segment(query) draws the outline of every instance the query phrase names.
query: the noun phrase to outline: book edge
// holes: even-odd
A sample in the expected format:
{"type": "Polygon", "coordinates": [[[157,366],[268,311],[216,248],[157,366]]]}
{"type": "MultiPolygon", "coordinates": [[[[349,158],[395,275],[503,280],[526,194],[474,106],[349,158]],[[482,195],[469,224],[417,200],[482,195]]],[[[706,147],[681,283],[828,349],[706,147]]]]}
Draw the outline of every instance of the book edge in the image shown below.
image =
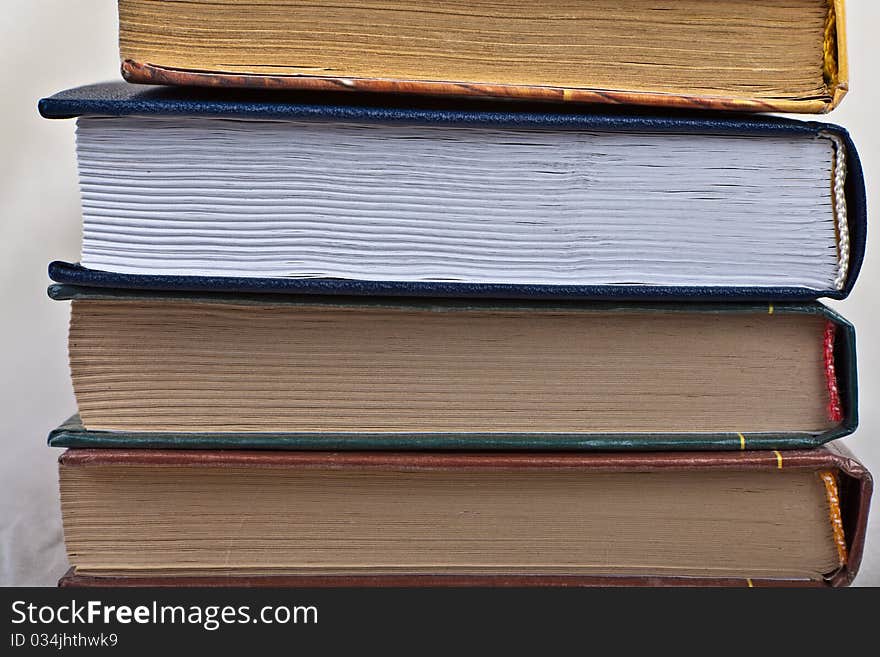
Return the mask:
{"type": "Polygon", "coordinates": [[[166,576],[128,577],[79,574],[72,566],[58,581],[58,586],[63,588],[74,587],[197,587],[206,588],[229,587],[318,588],[379,588],[422,587],[443,588],[508,587],[646,587],[650,586],[679,587],[711,586],[718,587],[821,587],[826,585],[823,581],[728,578],[660,577],[590,576],[489,575],[485,576],[438,575],[387,575],[377,576],[351,575],[329,576],[237,576],[231,577],[209,576],[182,577],[166,576]]]}
{"type": "Polygon", "coordinates": [[[656,92],[564,87],[419,80],[406,80],[371,78],[347,78],[328,76],[241,74],[221,73],[165,67],[124,58],[121,64],[122,77],[127,81],[136,84],[245,89],[383,93],[454,98],[489,98],[516,101],[536,101],[576,105],[599,104],[624,105],[720,111],[757,112],[777,112],[815,114],[827,113],[841,94],[835,91],[831,99],[766,100],[717,96],[684,95],[656,92]]]}

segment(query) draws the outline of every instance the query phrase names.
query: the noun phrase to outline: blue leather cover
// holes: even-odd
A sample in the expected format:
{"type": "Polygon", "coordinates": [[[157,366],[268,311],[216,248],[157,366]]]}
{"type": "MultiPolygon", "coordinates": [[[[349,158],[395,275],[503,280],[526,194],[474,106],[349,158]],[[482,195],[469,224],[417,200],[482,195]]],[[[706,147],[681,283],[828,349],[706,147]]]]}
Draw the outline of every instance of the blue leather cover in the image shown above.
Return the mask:
{"type": "Polygon", "coordinates": [[[303,119],[420,124],[451,124],[662,133],[703,133],[765,136],[778,135],[813,135],[824,131],[839,135],[846,145],[848,170],[846,189],[851,245],[850,269],[843,289],[817,291],[804,288],[653,286],[642,285],[580,286],[520,285],[408,282],[377,282],[329,279],[261,279],[222,277],[132,275],[104,272],[59,262],[50,264],[50,276],[55,282],[87,286],[138,289],[168,289],[204,291],[366,295],[658,300],[711,299],[730,301],[761,300],[795,301],[821,297],[841,299],[850,293],[863,261],[866,235],[866,198],[862,168],[854,145],[845,129],[831,124],[766,116],[668,111],[662,114],[630,108],[595,111],[572,111],[566,107],[527,105],[480,101],[415,101],[372,95],[368,99],[352,93],[347,104],[319,104],[314,93],[246,93],[223,90],[155,87],[118,82],[85,86],[65,91],[39,101],[39,111],[46,118],[69,118],[86,115],[120,116],[131,115],[200,116],[261,119],[303,119]]]}

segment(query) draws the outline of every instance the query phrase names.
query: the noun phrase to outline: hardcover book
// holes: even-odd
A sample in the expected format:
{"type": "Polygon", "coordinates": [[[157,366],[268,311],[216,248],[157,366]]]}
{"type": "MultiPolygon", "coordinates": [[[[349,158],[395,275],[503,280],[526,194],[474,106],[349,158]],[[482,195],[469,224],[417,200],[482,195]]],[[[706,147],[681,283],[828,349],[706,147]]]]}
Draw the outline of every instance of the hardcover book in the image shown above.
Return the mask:
{"type": "Polygon", "coordinates": [[[843,1],[832,0],[593,0],[589,2],[512,0],[504,2],[441,0],[435,2],[359,0],[343,5],[292,0],[252,0],[196,1],[119,0],[119,36],[123,74],[129,81],[165,84],[331,91],[377,91],[442,96],[542,100],[572,103],[620,103],[751,111],[824,112],[838,104],[848,88],[843,1]]]}
{"type": "Polygon", "coordinates": [[[61,502],[66,545],[73,570],[61,585],[467,586],[692,585],[847,585],[856,574],[861,556],[871,487],[871,477],[857,461],[840,451],[821,448],[807,451],[565,455],[535,454],[340,453],[126,450],[69,450],[60,459],[61,502]]]}
{"type": "Polygon", "coordinates": [[[364,105],[319,105],[191,90],[166,90],[119,83],[74,89],[40,101],[42,114],[54,118],[78,116],[77,141],[84,225],[81,264],[53,263],[49,273],[56,282],[113,288],[515,298],[791,300],[847,296],[857,276],[864,249],[865,221],[864,183],[857,153],[845,130],[832,125],[771,118],[737,118],[687,114],[512,112],[479,104],[450,109],[364,105]]]}
{"type": "Polygon", "coordinates": [[[815,445],[853,431],[857,421],[854,333],[850,324],[822,305],[616,304],[439,300],[164,293],[53,287],[52,297],[72,300],[69,352],[73,383],[83,427],[73,423],[55,433],[53,443],[59,445],[368,449],[724,449],[789,448],[815,445]]]}

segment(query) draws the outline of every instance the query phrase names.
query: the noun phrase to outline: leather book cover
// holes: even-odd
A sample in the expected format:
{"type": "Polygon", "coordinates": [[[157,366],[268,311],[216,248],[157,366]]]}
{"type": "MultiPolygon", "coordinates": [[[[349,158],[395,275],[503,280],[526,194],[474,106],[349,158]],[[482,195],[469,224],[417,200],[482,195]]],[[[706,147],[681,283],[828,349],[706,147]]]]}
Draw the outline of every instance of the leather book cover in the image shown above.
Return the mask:
{"type": "Polygon", "coordinates": [[[824,354],[831,364],[825,376],[833,376],[836,420],[832,427],[819,433],[793,431],[789,432],[665,433],[571,433],[549,432],[518,433],[370,432],[325,432],[273,433],[251,432],[197,433],[125,432],[88,430],[75,415],[49,434],[49,446],[73,448],[212,449],[323,450],[543,450],[556,451],[725,450],[800,449],[814,447],[852,433],[858,427],[858,392],[854,327],[844,318],[822,304],[667,304],[558,303],[542,301],[525,301],[444,299],[428,300],[388,297],[303,297],[278,295],[202,293],[117,290],[56,285],[49,288],[49,296],[56,300],[162,300],[196,302],[275,304],[362,308],[385,307],[407,309],[430,308],[437,311],[458,309],[558,309],[598,312],[624,308],[646,312],[677,311],[717,313],[808,314],[821,316],[835,329],[825,335],[824,354]]]}
{"type": "Polygon", "coordinates": [[[669,470],[775,471],[789,469],[834,473],[838,475],[833,497],[840,514],[832,513],[832,521],[843,533],[836,535],[846,556],[843,566],[823,580],[810,582],[763,579],[680,577],[493,575],[467,576],[454,574],[434,575],[335,575],[203,577],[108,577],[80,575],[73,570],[60,579],[59,586],[211,586],[323,587],[512,586],[780,586],[804,585],[837,587],[849,585],[857,573],[862,556],[872,485],[871,474],[844,448],[834,445],[811,450],[736,452],[633,453],[625,454],[601,453],[585,454],[463,453],[299,452],[250,452],[92,449],[66,451],[59,459],[67,467],[101,464],[180,465],[219,468],[239,466],[258,467],[267,466],[308,469],[341,469],[352,468],[384,471],[467,470],[472,471],[523,470],[606,472],[647,472],[669,470]]]}
{"type": "Polygon", "coordinates": [[[351,98],[356,104],[326,105],[327,97],[261,94],[242,95],[214,90],[152,87],[112,82],[71,89],[39,101],[41,115],[56,119],[83,116],[197,116],[273,120],[330,120],[335,121],[555,129],[572,129],[680,134],[698,133],[763,137],[812,136],[825,132],[838,136],[847,153],[847,173],[844,186],[849,242],[849,260],[844,283],[839,289],[818,290],[798,287],[751,286],[625,285],[564,285],[346,280],[331,278],[251,278],[110,273],[63,262],[52,262],[48,272],[54,282],[84,286],[134,289],[279,293],[286,294],[407,296],[657,301],[667,300],[800,301],[821,297],[844,299],[853,288],[864,256],[866,229],[866,201],[864,179],[857,151],[846,130],[836,125],[772,117],[736,116],[687,112],[654,113],[647,111],[613,109],[603,112],[524,106],[513,112],[509,105],[481,102],[444,102],[402,103],[399,98],[351,98]]]}
{"type": "Polygon", "coordinates": [[[142,59],[123,58],[121,65],[122,76],[129,82],[144,84],[215,88],[287,91],[294,90],[341,94],[350,93],[388,93],[405,95],[460,99],[502,99],[506,101],[564,103],[568,105],[604,104],[749,112],[824,113],[837,107],[849,89],[849,76],[845,24],[844,0],[829,0],[823,47],[824,54],[823,71],[828,96],[802,99],[736,97],[695,92],[691,94],[654,91],[648,89],[602,88],[464,81],[445,81],[380,77],[363,77],[305,73],[301,74],[264,74],[200,70],[159,65],[142,59]]]}

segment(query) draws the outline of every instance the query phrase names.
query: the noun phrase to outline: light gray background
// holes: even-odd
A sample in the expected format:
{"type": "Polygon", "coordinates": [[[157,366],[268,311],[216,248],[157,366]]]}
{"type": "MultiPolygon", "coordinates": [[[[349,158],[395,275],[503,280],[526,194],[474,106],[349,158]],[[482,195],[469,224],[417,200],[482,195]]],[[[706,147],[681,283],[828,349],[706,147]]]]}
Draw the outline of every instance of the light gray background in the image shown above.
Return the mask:
{"type": "MultiPolygon", "coordinates": [[[[0,284],[0,523],[0,585],[53,585],[67,567],[62,544],[55,462],[59,452],[44,446],[47,432],[76,410],[66,362],[67,304],[47,300],[46,264],[52,259],[78,260],[80,221],[72,121],[46,121],[37,116],[36,100],[66,87],[118,78],[115,0],[1,0],[0,5],[0,284]]],[[[880,169],[880,1],[851,0],[847,3],[852,92],[828,119],[849,128],[860,151],[868,183],[870,208],[880,208],[880,188],[873,183],[880,169]]],[[[847,301],[832,304],[857,326],[861,395],[861,429],[846,442],[872,470],[880,474],[880,415],[876,401],[880,392],[880,313],[877,303],[880,290],[880,231],[869,230],[868,256],[856,289],[847,301]]],[[[880,512],[873,514],[859,585],[880,585],[880,512]]]]}

